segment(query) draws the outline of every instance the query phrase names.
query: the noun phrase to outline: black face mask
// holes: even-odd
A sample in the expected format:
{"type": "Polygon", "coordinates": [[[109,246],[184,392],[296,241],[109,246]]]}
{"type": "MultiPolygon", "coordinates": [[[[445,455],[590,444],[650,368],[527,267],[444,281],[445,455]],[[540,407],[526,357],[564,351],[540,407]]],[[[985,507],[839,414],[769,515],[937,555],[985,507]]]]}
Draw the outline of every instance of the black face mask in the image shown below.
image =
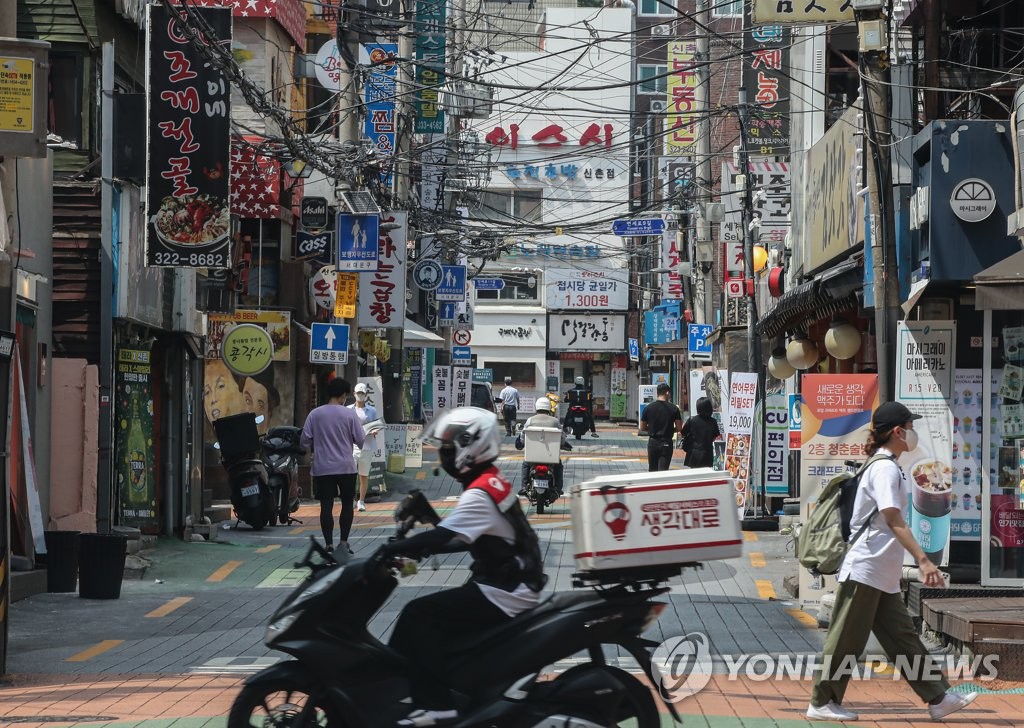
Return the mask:
{"type": "Polygon", "coordinates": [[[454,478],[459,478],[459,473],[455,465],[456,449],[453,444],[447,443],[441,445],[438,450],[440,464],[445,471],[447,473],[454,478]]]}

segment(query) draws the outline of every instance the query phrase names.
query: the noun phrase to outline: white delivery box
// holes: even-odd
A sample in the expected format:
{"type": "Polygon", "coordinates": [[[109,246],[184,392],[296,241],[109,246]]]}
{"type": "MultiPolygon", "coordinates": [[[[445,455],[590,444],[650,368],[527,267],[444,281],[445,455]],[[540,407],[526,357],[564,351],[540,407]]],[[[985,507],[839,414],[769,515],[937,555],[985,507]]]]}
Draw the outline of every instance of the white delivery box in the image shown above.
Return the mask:
{"type": "Polygon", "coordinates": [[[531,427],[523,429],[524,447],[524,461],[531,463],[546,463],[553,464],[559,462],[562,430],[548,427],[531,427]]]}
{"type": "Polygon", "coordinates": [[[575,562],[578,572],[593,572],[650,567],[741,557],[743,542],[735,500],[733,482],[729,472],[700,468],[604,476],[572,486],[570,493],[575,562]]]}

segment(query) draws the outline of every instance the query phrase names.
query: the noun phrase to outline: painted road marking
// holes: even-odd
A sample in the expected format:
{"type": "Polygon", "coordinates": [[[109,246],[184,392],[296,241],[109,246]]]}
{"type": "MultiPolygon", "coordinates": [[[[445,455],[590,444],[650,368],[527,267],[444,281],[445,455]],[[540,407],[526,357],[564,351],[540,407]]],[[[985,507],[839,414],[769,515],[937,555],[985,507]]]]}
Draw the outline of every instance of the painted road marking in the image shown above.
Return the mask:
{"type": "Polygon", "coordinates": [[[112,649],[122,644],[125,640],[105,640],[64,660],[70,662],[83,662],[112,649]]]}
{"type": "Polygon", "coordinates": [[[221,582],[235,570],[245,562],[241,561],[229,561],[215,571],[205,580],[208,582],[221,582]]]}
{"type": "Polygon", "coordinates": [[[758,541],[758,537],[756,532],[750,531],[744,531],[743,533],[744,541],[749,542],[754,542],[758,541]]]}
{"type": "Polygon", "coordinates": [[[772,599],[776,599],[776,594],[772,582],[769,580],[755,580],[755,585],[757,589],[759,597],[766,600],[772,599]]]}
{"type": "Polygon", "coordinates": [[[309,574],[309,570],[305,568],[296,569],[282,568],[274,570],[261,582],[257,586],[257,588],[270,588],[287,587],[292,588],[299,585],[309,574]]]}
{"type": "Polygon", "coordinates": [[[144,616],[148,618],[157,618],[164,617],[191,601],[194,597],[178,597],[170,600],[162,606],[155,609],[144,616]]]}
{"type": "Polygon", "coordinates": [[[273,544],[256,549],[256,553],[264,554],[269,553],[275,550],[280,548],[280,544],[273,544]]]}
{"type": "Polygon", "coordinates": [[[752,552],[749,554],[749,558],[751,566],[755,568],[764,568],[766,565],[766,561],[764,553],[760,552],[752,552]]]}
{"type": "Polygon", "coordinates": [[[789,608],[784,610],[804,627],[811,628],[817,628],[817,622],[816,618],[809,614],[798,608],[789,608]]]}

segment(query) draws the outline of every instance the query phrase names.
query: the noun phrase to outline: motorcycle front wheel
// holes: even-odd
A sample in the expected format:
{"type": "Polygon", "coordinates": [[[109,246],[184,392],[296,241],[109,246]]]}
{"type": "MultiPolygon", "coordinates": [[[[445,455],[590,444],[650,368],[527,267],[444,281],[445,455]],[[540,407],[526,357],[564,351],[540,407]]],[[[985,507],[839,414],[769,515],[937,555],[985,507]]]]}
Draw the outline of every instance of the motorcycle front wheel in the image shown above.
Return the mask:
{"type": "Polygon", "coordinates": [[[267,682],[260,682],[245,686],[234,701],[228,719],[227,728],[344,728],[348,725],[341,713],[329,700],[326,695],[310,695],[310,686],[284,679],[267,682]]]}

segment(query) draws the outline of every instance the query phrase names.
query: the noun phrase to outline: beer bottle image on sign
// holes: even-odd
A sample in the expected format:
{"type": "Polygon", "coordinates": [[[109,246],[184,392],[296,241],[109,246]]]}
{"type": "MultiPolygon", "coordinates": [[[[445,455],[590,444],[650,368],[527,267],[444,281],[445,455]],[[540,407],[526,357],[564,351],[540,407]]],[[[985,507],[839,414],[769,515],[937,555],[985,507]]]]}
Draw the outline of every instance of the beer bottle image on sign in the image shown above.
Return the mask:
{"type": "Polygon", "coordinates": [[[136,506],[148,506],[148,444],[143,430],[141,404],[139,392],[133,391],[130,396],[131,411],[126,442],[126,461],[122,466],[125,470],[125,480],[129,489],[128,498],[129,503],[136,506]]]}

